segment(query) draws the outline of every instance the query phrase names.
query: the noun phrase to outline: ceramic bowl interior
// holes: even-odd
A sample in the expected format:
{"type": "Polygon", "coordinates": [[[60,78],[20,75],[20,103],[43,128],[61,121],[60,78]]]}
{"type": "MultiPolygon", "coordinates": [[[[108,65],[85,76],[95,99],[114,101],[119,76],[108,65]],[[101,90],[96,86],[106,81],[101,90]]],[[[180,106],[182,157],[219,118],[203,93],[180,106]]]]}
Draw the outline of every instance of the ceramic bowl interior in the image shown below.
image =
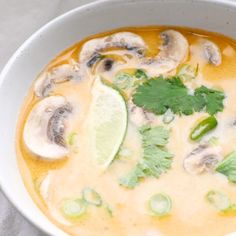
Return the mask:
{"type": "Polygon", "coordinates": [[[59,53],[71,45],[87,36],[104,31],[115,28],[127,26],[154,25],[175,25],[199,28],[222,33],[228,36],[236,38],[236,2],[224,0],[196,0],[194,1],[188,0],[102,0],[85,5],[69,12],[57,18],[43,27],[27,40],[12,57],[2,72],[0,78],[0,102],[1,114],[0,131],[1,137],[0,160],[0,181],[1,187],[7,196],[23,215],[33,223],[50,235],[65,236],[66,234],[59,229],[48,220],[35,205],[26,190],[22,181],[17,165],[15,150],[15,129],[19,110],[26,94],[33,80],[46,64],[59,53]]]}

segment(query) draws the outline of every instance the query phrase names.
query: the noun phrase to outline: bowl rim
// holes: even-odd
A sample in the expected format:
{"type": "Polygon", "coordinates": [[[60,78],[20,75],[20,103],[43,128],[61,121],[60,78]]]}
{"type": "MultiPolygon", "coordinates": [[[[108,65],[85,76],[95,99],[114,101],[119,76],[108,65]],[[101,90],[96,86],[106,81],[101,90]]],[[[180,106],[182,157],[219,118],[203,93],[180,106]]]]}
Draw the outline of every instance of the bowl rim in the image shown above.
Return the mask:
{"type": "MultiPolygon", "coordinates": [[[[115,2],[123,2],[126,0],[91,0],[89,1],[91,2],[85,3],[66,12],[54,18],[42,26],[28,37],[18,48],[10,57],[3,67],[0,73],[0,89],[4,82],[10,69],[18,58],[30,44],[46,31],[50,29],[54,24],[58,24],[65,19],[81,11],[85,11],[91,8],[108,3],[115,2]]],[[[0,174],[0,191],[13,206],[22,217],[28,222],[47,235],[50,233],[40,224],[38,220],[29,217],[20,206],[14,199],[8,191],[8,188],[4,182],[0,174]]],[[[191,2],[203,3],[214,4],[219,5],[225,7],[232,7],[236,9],[236,0],[191,0],[191,2]]],[[[155,1],[159,1],[164,3],[167,2],[179,3],[180,2],[189,2],[190,0],[155,0],[155,1]]],[[[126,2],[134,3],[143,0],[127,0],[126,2]]],[[[153,2],[154,0],[146,0],[146,1],[153,2]]]]}

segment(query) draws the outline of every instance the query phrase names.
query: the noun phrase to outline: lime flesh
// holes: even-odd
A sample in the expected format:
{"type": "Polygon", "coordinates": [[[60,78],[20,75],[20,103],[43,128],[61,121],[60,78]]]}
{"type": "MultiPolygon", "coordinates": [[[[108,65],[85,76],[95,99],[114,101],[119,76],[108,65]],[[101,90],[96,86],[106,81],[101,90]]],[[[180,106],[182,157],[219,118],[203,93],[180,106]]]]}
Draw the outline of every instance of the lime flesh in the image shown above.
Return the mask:
{"type": "Polygon", "coordinates": [[[119,150],[125,136],[127,127],[128,118],[126,104],[123,98],[120,93],[116,90],[102,83],[99,77],[95,79],[92,91],[92,101],[90,109],[89,120],[88,126],[90,130],[90,145],[92,152],[97,164],[103,168],[107,168],[113,160],[119,150]]]}

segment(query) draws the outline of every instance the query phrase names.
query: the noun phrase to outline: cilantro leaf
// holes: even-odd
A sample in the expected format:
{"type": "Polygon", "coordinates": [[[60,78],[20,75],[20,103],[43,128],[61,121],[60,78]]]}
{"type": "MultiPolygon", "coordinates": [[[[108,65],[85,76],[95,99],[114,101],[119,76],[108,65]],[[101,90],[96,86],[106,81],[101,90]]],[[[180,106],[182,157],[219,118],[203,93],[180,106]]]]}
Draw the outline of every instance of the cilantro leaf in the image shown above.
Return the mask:
{"type": "Polygon", "coordinates": [[[195,95],[200,101],[202,98],[202,101],[205,105],[206,106],[206,110],[209,114],[214,115],[214,114],[223,110],[223,104],[222,102],[225,97],[223,92],[207,88],[208,87],[202,86],[201,87],[196,89],[195,91],[195,95]]]}
{"type": "Polygon", "coordinates": [[[142,135],[143,156],[141,160],[128,175],[120,179],[119,183],[123,186],[130,188],[134,188],[138,184],[142,178],[150,176],[158,178],[161,174],[166,172],[171,167],[172,159],[172,155],[166,150],[164,148],[168,141],[169,135],[169,131],[160,126],[154,127],[147,126],[143,126],[140,130],[140,134],[142,135]]]}
{"type": "Polygon", "coordinates": [[[133,101],[136,105],[145,109],[158,115],[163,115],[169,108],[174,114],[185,115],[190,115],[194,112],[198,112],[206,108],[206,111],[212,115],[218,112],[223,110],[223,104],[224,94],[219,91],[206,88],[208,87],[203,86],[195,90],[193,95],[190,94],[188,89],[182,82],[179,77],[172,77],[164,79],[161,75],[160,77],[149,79],[146,83],[139,85],[133,97],[133,101]]]}
{"type": "Polygon", "coordinates": [[[188,89],[184,85],[181,80],[177,77],[173,77],[172,79],[164,79],[162,76],[157,78],[151,79],[142,85],[139,86],[136,92],[133,97],[133,102],[138,106],[142,107],[147,110],[155,113],[156,114],[164,114],[169,108],[175,113],[181,114],[182,113],[187,115],[193,113],[193,109],[194,100],[192,96],[188,94],[188,89]]]}
{"type": "Polygon", "coordinates": [[[143,168],[143,172],[144,172],[146,176],[153,176],[157,178],[163,173],[164,173],[169,169],[170,169],[172,161],[172,154],[171,154],[167,151],[160,148],[156,146],[148,146],[144,148],[144,155],[142,164],[143,168]]]}
{"type": "Polygon", "coordinates": [[[140,79],[144,79],[144,80],[148,79],[148,77],[146,73],[145,74],[144,70],[140,69],[137,69],[134,75],[135,75],[136,78],[140,79]]]}
{"type": "Polygon", "coordinates": [[[142,164],[137,164],[133,170],[128,174],[124,177],[119,179],[119,184],[125,187],[132,188],[134,188],[138,183],[140,179],[140,178],[145,177],[145,175],[143,171],[143,167],[142,164]]]}
{"type": "Polygon", "coordinates": [[[227,156],[226,157],[225,159],[218,164],[215,170],[220,173],[225,175],[227,177],[230,182],[236,183],[236,151],[234,152],[233,152],[227,156]]]}
{"type": "Polygon", "coordinates": [[[153,127],[151,127],[147,125],[141,127],[139,131],[142,136],[142,138],[143,146],[145,147],[153,145],[163,146],[167,144],[168,142],[169,135],[169,131],[165,129],[161,126],[153,127]]]}

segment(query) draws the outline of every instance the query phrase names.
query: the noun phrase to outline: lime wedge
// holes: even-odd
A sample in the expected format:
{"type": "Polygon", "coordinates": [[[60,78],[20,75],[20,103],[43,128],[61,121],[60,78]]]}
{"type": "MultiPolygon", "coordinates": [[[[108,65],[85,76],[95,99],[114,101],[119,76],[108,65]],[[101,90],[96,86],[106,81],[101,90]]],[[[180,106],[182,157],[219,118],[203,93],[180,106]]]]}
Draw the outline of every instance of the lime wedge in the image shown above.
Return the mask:
{"type": "Polygon", "coordinates": [[[97,77],[95,80],[92,90],[92,100],[90,108],[89,118],[89,122],[88,126],[90,131],[89,132],[90,143],[89,144],[92,151],[92,154],[95,159],[97,164],[103,168],[107,168],[113,160],[117,153],[122,143],[126,133],[128,118],[126,104],[123,98],[120,93],[116,90],[102,83],[101,78],[97,77]]]}

